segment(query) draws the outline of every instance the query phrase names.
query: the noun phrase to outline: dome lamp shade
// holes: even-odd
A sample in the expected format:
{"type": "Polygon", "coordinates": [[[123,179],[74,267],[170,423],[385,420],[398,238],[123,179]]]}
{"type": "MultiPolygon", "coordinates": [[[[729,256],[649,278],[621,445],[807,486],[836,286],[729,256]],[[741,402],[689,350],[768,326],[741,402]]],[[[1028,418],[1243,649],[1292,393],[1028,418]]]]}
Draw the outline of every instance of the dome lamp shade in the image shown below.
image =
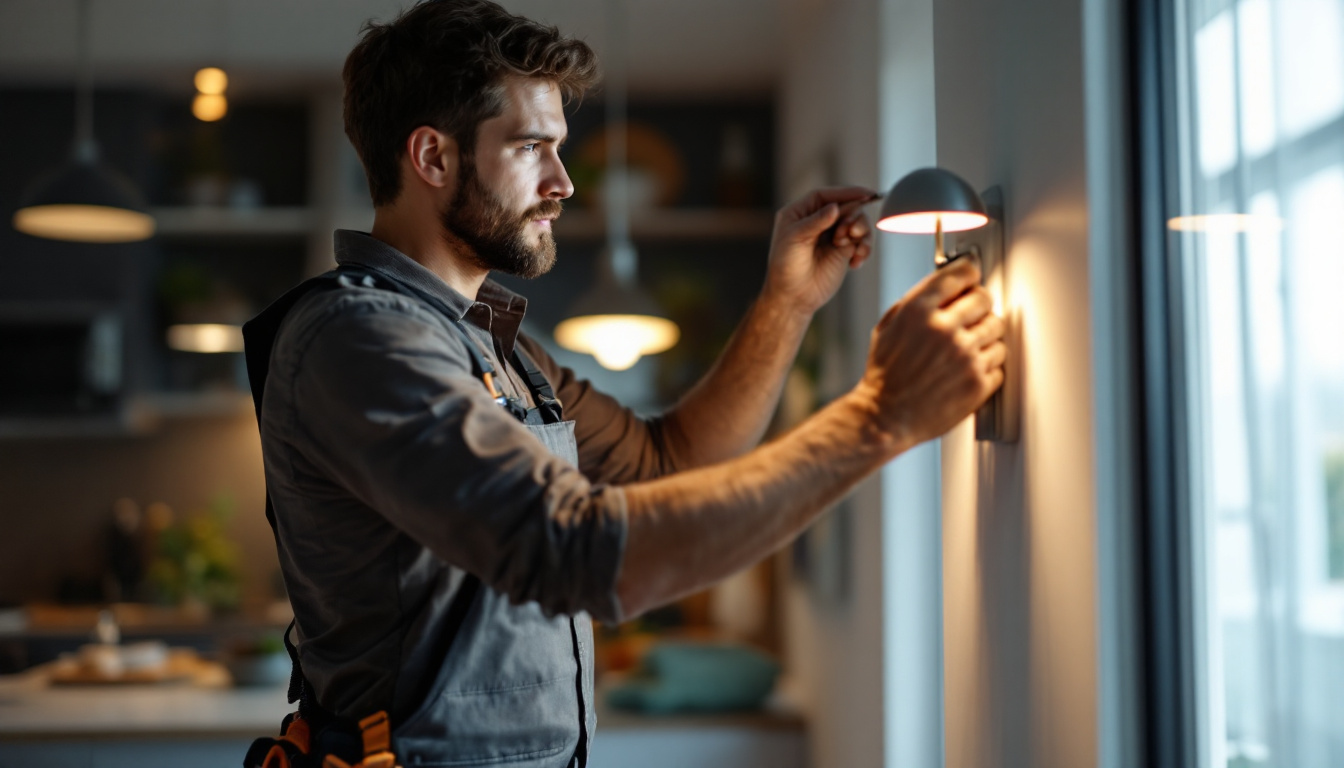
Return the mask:
{"type": "MultiPolygon", "coordinates": [[[[654,299],[647,295],[634,280],[620,280],[611,266],[612,255],[602,254],[598,262],[598,278],[593,286],[576,300],[565,319],[554,328],[553,335],[559,345],[572,351],[593,355],[602,366],[610,370],[625,370],[631,367],[643,356],[661,353],[675,346],[681,336],[677,324],[665,316],[654,299]]],[[[618,247],[617,261],[621,260],[618,247]]]]}
{"type": "Polygon", "coordinates": [[[941,267],[951,260],[945,253],[943,234],[947,232],[958,232],[978,229],[990,223],[991,215],[980,195],[963,178],[941,168],[929,167],[912,171],[896,183],[886,196],[876,224],[877,228],[887,232],[907,234],[935,234],[935,264],[941,267]]]}
{"type": "Polygon", "coordinates": [[[624,43],[628,31],[625,0],[607,0],[608,39],[613,42],[607,56],[606,89],[607,163],[608,181],[604,191],[608,245],[598,257],[596,282],[571,307],[567,318],[554,327],[553,336],[559,345],[572,351],[593,355],[602,367],[617,371],[629,369],[643,356],[661,353],[675,346],[680,337],[679,326],[663,313],[654,299],[641,289],[637,275],[638,255],[630,236],[629,176],[627,172],[626,77],[627,54],[624,43]]]}
{"type": "Polygon", "coordinates": [[[934,234],[940,223],[944,232],[965,231],[983,226],[990,220],[985,205],[978,194],[965,180],[946,170],[931,167],[919,169],[908,174],[895,184],[886,196],[876,226],[886,232],[916,234],[934,234]]]}
{"type": "Polygon", "coordinates": [[[94,243],[132,242],[149,238],[155,232],[155,223],[133,185],[121,175],[91,159],[77,156],[55,170],[35,180],[27,190],[12,220],[16,230],[34,236],[52,239],[94,243]]]}
{"type": "Polygon", "coordinates": [[[75,137],[71,157],[66,163],[31,183],[20,197],[20,206],[13,216],[12,223],[16,230],[36,237],[90,243],[119,243],[143,240],[153,236],[155,223],[135,188],[128,180],[99,163],[99,153],[93,127],[93,70],[90,54],[89,0],[80,0],[78,7],[78,78],[75,91],[75,137]]]}

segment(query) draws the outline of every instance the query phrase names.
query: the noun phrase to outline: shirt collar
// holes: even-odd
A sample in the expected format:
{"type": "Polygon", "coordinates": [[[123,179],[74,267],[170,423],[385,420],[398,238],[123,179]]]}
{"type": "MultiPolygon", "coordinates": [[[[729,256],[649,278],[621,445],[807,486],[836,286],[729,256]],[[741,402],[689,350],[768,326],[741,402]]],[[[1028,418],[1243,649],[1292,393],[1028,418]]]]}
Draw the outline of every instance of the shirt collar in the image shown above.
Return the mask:
{"type": "Polygon", "coordinates": [[[456,313],[455,320],[467,320],[484,328],[496,338],[506,356],[511,356],[527,308],[527,299],[488,279],[480,287],[476,301],[471,300],[454,289],[430,270],[395,248],[366,233],[338,228],[334,233],[335,259],[338,265],[356,265],[387,273],[439,298],[456,313]],[[479,304],[489,308],[489,312],[473,311],[479,304]]]}

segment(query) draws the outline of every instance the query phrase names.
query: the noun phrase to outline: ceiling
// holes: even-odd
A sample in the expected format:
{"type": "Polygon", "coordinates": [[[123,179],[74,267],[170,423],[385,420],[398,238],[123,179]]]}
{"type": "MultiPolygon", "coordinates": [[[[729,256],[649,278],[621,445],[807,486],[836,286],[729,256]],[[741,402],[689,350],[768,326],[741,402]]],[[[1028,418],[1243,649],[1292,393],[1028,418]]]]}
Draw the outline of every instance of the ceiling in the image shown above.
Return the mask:
{"type": "MultiPolygon", "coordinates": [[[[389,19],[412,0],[91,0],[92,55],[99,84],[145,84],[188,91],[196,67],[220,65],[230,72],[233,94],[337,83],[341,65],[365,19],[389,19]]],[[[631,92],[721,94],[772,90],[781,69],[779,8],[785,0],[628,0],[631,92]]],[[[77,0],[0,0],[0,82],[11,84],[69,84],[75,70],[77,0]]],[[[559,26],[562,31],[587,40],[601,54],[605,46],[606,0],[503,0],[509,10],[559,26]]]]}

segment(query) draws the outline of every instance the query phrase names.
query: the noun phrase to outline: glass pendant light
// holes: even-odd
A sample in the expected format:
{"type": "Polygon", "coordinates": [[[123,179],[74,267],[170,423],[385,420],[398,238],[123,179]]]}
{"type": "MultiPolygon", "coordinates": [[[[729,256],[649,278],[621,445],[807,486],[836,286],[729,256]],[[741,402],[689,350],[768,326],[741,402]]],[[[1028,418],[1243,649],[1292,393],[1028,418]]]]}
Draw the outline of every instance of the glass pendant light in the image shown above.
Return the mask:
{"type": "Polygon", "coordinates": [[[606,84],[607,169],[604,181],[604,203],[607,227],[607,245],[599,257],[597,280],[571,307],[570,317],[557,325],[553,332],[556,342],[565,349],[593,355],[602,366],[612,370],[624,370],[633,366],[641,357],[666,351],[677,343],[680,333],[677,325],[663,314],[654,300],[639,288],[637,274],[638,255],[630,236],[629,176],[626,165],[626,36],[622,0],[608,0],[608,46],[606,84]]]}
{"type": "Polygon", "coordinates": [[[93,99],[89,36],[89,0],[79,0],[79,68],[76,101],[75,139],[70,159],[62,166],[38,178],[25,190],[13,218],[14,229],[33,236],[61,240],[96,243],[137,242],[153,235],[155,223],[134,186],[124,177],[99,163],[99,151],[93,134],[93,99]]]}

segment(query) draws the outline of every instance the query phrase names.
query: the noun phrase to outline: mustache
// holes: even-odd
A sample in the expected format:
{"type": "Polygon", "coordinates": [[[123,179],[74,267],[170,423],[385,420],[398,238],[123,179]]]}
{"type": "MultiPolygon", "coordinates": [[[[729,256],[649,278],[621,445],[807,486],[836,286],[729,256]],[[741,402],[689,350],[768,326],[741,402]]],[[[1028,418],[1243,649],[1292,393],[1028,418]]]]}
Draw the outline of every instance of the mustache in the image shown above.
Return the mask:
{"type": "Polygon", "coordinates": [[[561,201],[552,199],[548,199],[524,212],[522,217],[524,221],[529,221],[541,218],[556,218],[562,213],[563,205],[561,201]]]}

